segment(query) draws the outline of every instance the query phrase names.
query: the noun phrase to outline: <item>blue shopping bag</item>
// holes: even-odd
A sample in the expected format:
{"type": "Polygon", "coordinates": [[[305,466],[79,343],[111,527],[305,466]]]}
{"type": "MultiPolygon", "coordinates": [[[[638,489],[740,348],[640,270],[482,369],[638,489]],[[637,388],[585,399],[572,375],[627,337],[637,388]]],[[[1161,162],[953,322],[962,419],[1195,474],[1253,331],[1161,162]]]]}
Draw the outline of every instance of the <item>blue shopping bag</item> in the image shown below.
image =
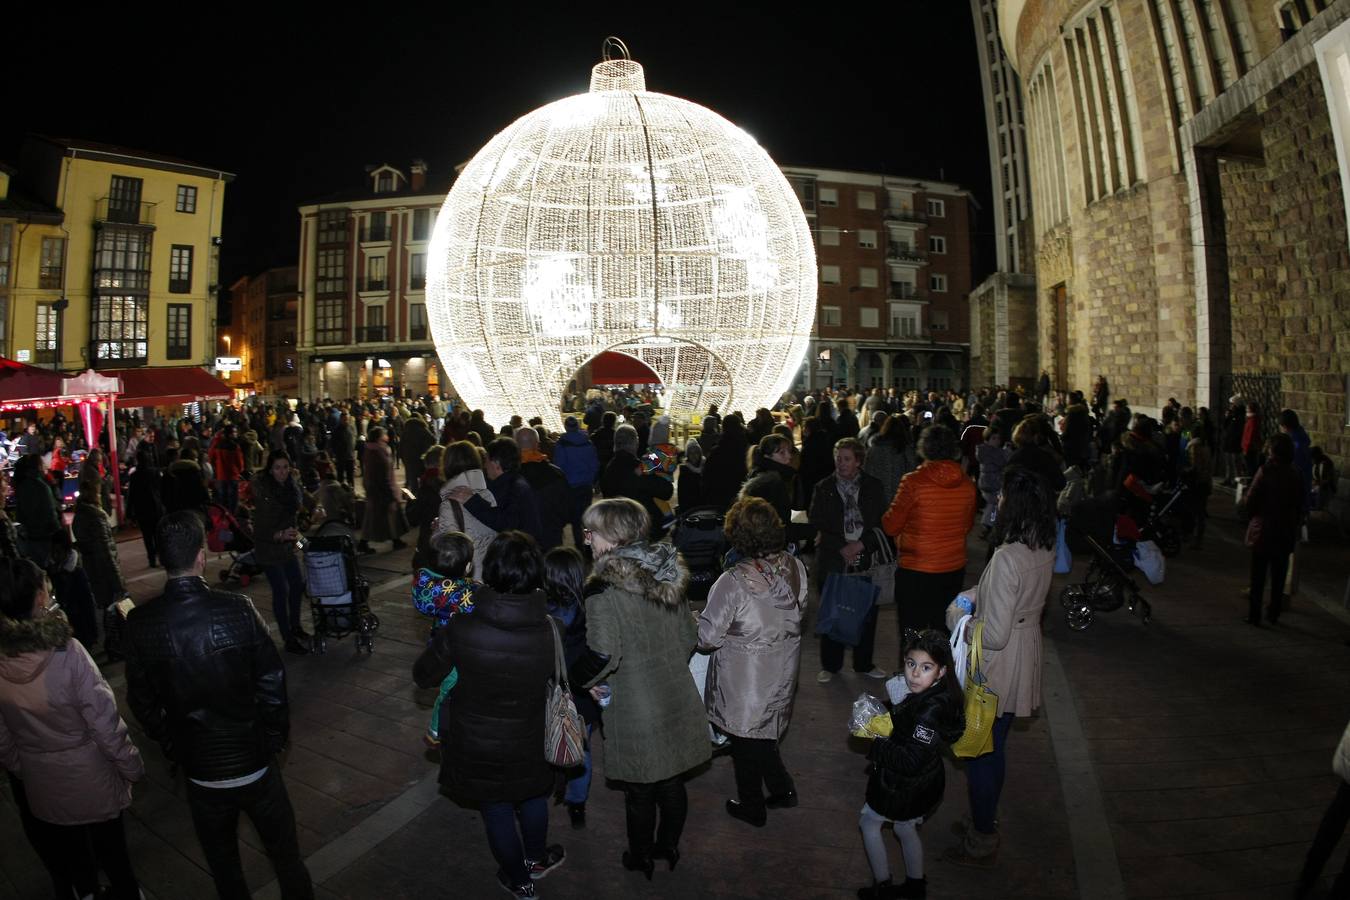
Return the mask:
{"type": "Polygon", "coordinates": [[[1062,518],[1058,520],[1054,570],[1054,574],[1068,574],[1072,568],[1072,555],[1066,540],[1066,530],[1067,520],[1062,518]]]}
{"type": "Polygon", "coordinates": [[[815,628],[816,633],[825,635],[838,642],[850,646],[855,646],[860,642],[866,620],[873,608],[879,594],[879,588],[873,584],[866,572],[853,574],[837,572],[828,576],[821,594],[821,604],[815,628]]]}

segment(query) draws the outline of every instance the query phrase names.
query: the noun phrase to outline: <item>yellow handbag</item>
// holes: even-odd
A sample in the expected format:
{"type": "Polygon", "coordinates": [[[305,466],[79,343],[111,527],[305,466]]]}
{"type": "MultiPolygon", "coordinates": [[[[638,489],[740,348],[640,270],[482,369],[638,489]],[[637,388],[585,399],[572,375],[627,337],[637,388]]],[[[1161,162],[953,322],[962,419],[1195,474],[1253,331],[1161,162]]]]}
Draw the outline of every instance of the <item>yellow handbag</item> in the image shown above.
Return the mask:
{"type": "Polygon", "coordinates": [[[957,758],[974,758],[990,753],[994,748],[993,729],[998,713],[998,696],[987,686],[986,679],[981,670],[983,620],[975,623],[974,635],[970,645],[968,668],[965,693],[965,730],[962,736],[951,748],[957,758]]]}

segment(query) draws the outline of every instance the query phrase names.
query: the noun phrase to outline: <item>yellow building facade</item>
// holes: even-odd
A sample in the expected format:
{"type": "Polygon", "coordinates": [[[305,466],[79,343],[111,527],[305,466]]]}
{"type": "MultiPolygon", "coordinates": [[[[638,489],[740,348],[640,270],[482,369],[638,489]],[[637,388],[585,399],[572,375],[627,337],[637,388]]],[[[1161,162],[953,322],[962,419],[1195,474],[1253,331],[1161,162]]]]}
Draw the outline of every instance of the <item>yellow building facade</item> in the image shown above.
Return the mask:
{"type": "Polygon", "coordinates": [[[208,366],[214,362],[220,237],[225,188],[234,175],[188,162],[93,143],[30,137],[25,143],[18,168],[0,172],[0,315],[3,321],[0,354],[24,362],[59,369],[208,366]]]}

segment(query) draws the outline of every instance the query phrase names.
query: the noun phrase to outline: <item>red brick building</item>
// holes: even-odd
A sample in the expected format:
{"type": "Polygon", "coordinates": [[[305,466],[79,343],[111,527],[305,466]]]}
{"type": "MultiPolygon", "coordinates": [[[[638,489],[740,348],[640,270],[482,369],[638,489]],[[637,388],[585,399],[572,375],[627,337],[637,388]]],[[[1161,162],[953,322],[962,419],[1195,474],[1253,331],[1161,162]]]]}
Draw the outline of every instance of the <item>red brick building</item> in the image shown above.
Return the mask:
{"type": "Polygon", "coordinates": [[[263,396],[296,396],[298,388],[297,326],[299,302],[296,265],[270,269],[256,276],[240,278],[231,287],[231,318],[228,326],[221,331],[221,355],[239,357],[243,369],[238,373],[221,373],[235,388],[244,388],[263,396]]]}
{"type": "Polygon", "coordinates": [[[935,389],[964,387],[969,345],[969,296],[972,286],[971,233],[977,204],[970,192],[954,184],[858,172],[786,166],[782,168],[800,199],[815,238],[820,280],[815,335],[797,389],[833,386],[935,389]]]}

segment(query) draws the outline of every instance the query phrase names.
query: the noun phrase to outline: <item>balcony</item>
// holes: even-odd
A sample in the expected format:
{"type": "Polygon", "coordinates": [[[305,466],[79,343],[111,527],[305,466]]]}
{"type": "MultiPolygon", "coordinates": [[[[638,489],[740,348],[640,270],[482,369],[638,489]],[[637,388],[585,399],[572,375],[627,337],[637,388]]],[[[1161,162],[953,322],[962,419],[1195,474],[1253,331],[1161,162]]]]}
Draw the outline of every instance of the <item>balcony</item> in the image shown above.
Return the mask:
{"type": "Polygon", "coordinates": [[[887,258],[899,262],[921,264],[926,262],[928,257],[927,251],[904,244],[890,243],[887,248],[887,258]]]}
{"type": "Polygon", "coordinates": [[[388,289],[388,284],[387,279],[383,278],[375,279],[373,278],[366,281],[364,291],[384,291],[388,289]]]}
{"type": "Polygon", "coordinates": [[[375,343],[387,341],[387,326],[380,325],[378,326],[369,326],[357,330],[357,335],[358,343],[375,343]]]}
{"type": "Polygon", "coordinates": [[[912,301],[927,302],[929,298],[928,293],[906,283],[892,283],[888,292],[888,301],[912,301]]]}
{"type": "Polygon", "coordinates": [[[96,200],[95,222],[106,223],[154,227],[154,209],[157,204],[146,202],[129,202],[121,198],[105,197],[96,200]]]}
{"type": "Polygon", "coordinates": [[[409,290],[418,291],[425,289],[426,281],[425,275],[415,275],[410,277],[409,290]]]}
{"type": "Polygon", "coordinates": [[[421,326],[411,326],[409,330],[409,340],[414,341],[424,341],[429,339],[429,335],[427,326],[423,325],[421,326]]]}
{"type": "Polygon", "coordinates": [[[890,221],[908,222],[918,224],[928,224],[929,218],[926,213],[907,208],[887,208],[884,213],[884,219],[890,221]]]}
{"type": "Polygon", "coordinates": [[[389,242],[390,238],[390,227],[386,225],[384,226],[369,226],[363,229],[361,238],[362,242],[369,243],[389,242]]]}

